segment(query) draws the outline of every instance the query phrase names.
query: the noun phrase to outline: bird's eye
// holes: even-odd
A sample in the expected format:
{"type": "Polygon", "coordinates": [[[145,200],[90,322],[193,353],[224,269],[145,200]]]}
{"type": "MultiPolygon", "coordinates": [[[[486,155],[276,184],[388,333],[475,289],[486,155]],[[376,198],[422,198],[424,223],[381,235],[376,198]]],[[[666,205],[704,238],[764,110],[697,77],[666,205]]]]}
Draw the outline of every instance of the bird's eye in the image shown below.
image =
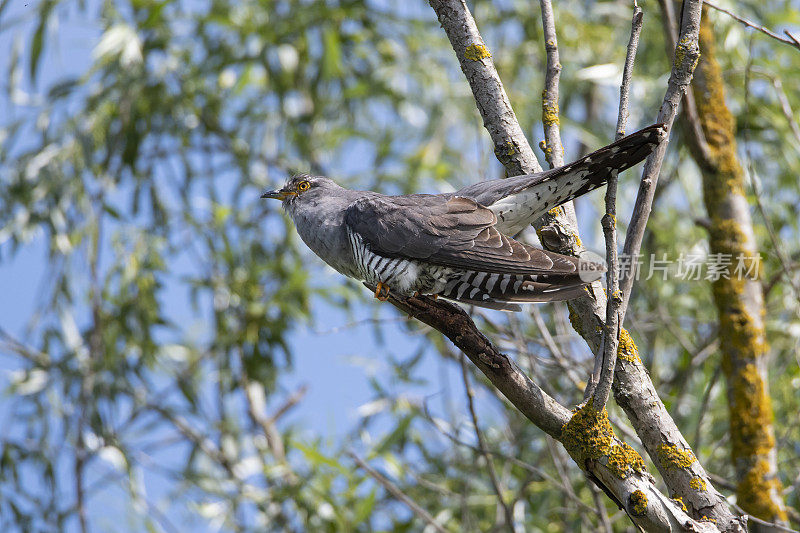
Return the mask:
{"type": "Polygon", "coordinates": [[[299,192],[305,191],[309,189],[311,184],[307,181],[301,181],[296,187],[299,192]]]}

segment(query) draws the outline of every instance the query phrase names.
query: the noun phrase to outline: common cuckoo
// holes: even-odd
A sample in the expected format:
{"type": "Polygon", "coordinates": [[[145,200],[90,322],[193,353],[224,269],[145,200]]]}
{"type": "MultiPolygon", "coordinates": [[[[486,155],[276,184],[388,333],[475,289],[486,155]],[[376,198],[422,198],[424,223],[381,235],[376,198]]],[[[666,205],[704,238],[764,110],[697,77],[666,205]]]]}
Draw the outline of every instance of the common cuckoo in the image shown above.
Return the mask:
{"type": "Polygon", "coordinates": [[[532,247],[512,237],[549,210],[603,185],[609,177],[640,162],[666,137],[666,126],[656,124],[629,135],[566,166],[538,173],[475,183],[452,193],[391,196],[373,192],[344,189],[327,177],[303,175],[294,176],[280,189],[263,193],[262,198],[280,199],[302,239],[315,253],[338,272],[376,287],[375,296],[384,301],[390,293],[406,297],[415,293],[434,295],[476,306],[507,310],[520,310],[517,304],[570,299],[578,296],[585,286],[601,276],[605,268],[598,264],[532,247]]]}

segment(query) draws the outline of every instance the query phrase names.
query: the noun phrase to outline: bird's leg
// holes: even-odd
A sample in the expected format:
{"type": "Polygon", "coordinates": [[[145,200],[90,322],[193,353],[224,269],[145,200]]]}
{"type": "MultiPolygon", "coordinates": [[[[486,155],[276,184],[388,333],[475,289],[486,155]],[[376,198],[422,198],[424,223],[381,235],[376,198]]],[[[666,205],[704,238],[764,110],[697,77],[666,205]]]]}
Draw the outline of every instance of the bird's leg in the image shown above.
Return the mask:
{"type": "Polygon", "coordinates": [[[375,292],[375,298],[381,301],[386,301],[388,298],[390,290],[390,287],[382,282],[378,282],[375,292]],[[385,295],[384,292],[384,288],[385,290],[385,295]]]}

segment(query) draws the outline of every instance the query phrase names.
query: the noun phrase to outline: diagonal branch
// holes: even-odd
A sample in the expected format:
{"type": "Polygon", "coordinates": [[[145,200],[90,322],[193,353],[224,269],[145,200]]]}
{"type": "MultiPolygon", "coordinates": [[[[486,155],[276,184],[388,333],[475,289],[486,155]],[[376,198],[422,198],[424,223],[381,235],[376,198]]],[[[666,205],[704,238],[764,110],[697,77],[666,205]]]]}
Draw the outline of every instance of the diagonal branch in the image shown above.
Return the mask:
{"type": "Polygon", "coordinates": [[[511,358],[499,351],[478,329],[468,314],[458,306],[425,296],[397,299],[391,294],[388,299],[395,307],[439,331],[452,341],[487,377],[498,390],[524,415],[541,429],[562,443],[575,461],[600,488],[622,507],[635,523],[647,531],[717,531],[709,523],[692,520],[676,503],[658,490],[652,477],[645,471],[642,460],[631,447],[616,438],[612,430],[605,410],[597,411],[589,404],[574,415],[548,395],[525,375],[511,358]]]}
{"type": "Polygon", "coordinates": [[[793,47],[798,50],[800,50],[800,40],[788,31],[784,29],[784,34],[787,35],[787,39],[773,32],[764,26],[750,21],[749,20],[706,0],[704,4],[713,9],[726,14],[735,20],[772,38],[778,41],[793,47]]]}
{"type": "MultiPolygon", "coordinates": [[[[678,111],[680,102],[690,82],[700,54],[699,45],[699,34],[702,0],[687,0],[684,4],[679,36],[675,51],[672,71],[668,83],[668,87],[656,121],[667,125],[670,132],[678,111]]],[[[647,158],[630,222],[626,235],[623,253],[626,257],[633,259],[639,256],[646,226],[649,217],[661,167],[668,143],[664,142],[647,158]]],[[[620,282],[623,302],[620,311],[623,318],[626,310],[635,277],[636,261],[627,261],[629,267],[620,271],[620,282]]]]}
{"type": "Polygon", "coordinates": [[[407,505],[409,509],[437,533],[447,533],[447,529],[437,522],[434,517],[406,494],[390,480],[371,467],[353,452],[347,452],[360,468],[366,471],[368,475],[374,479],[390,493],[393,497],[407,505]]]}
{"type": "Polygon", "coordinates": [[[464,1],[444,0],[431,0],[431,4],[456,53],[462,70],[471,88],[486,128],[493,141],[495,154],[511,176],[542,171],[530,145],[516,117],[492,60],[490,52],[485,45],[474,19],[469,13],[464,1]]]}

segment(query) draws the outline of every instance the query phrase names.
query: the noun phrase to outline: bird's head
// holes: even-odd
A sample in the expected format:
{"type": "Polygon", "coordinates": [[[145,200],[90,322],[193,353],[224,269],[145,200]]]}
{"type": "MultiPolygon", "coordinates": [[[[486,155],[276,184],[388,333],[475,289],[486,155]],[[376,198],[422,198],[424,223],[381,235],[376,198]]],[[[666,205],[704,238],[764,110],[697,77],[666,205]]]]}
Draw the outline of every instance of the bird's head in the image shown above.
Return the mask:
{"type": "Polygon", "coordinates": [[[261,195],[261,198],[275,199],[281,200],[284,208],[290,211],[297,207],[304,205],[312,205],[317,203],[334,189],[341,188],[332,180],[322,176],[312,176],[304,174],[300,174],[291,177],[284,186],[279,189],[268,191],[261,195]]]}

